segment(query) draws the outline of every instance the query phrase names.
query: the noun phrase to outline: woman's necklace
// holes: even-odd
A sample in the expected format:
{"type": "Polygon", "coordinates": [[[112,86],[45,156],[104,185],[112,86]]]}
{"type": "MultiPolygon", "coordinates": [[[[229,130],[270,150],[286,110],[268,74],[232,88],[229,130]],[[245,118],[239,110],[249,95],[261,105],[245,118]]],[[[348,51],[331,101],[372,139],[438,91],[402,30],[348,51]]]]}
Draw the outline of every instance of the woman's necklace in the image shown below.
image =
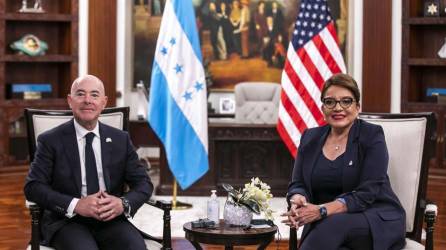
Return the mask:
{"type": "MultiPolygon", "coordinates": [[[[340,150],[343,143],[341,142],[345,140],[347,136],[343,136],[339,139],[335,141],[337,141],[337,143],[333,143],[334,145],[334,149],[335,151],[339,151],[340,150]]],[[[334,139],[331,140],[334,141],[334,139]]]]}

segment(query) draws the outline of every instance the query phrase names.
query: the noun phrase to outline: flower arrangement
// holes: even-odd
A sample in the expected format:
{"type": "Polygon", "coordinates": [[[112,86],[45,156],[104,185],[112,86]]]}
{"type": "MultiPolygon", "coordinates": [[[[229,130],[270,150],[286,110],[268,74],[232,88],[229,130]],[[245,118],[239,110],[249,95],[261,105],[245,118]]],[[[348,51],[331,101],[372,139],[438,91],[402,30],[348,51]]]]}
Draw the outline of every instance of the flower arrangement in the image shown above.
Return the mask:
{"type": "Polygon", "coordinates": [[[273,220],[272,211],[269,205],[269,201],[273,196],[270,191],[270,186],[261,181],[258,177],[256,177],[251,179],[251,182],[246,184],[245,185],[242,191],[234,189],[231,185],[227,184],[223,184],[223,188],[228,192],[229,196],[233,203],[240,206],[241,205],[245,206],[254,213],[259,214],[263,212],[266,219],[269,220],[273,220]]]}

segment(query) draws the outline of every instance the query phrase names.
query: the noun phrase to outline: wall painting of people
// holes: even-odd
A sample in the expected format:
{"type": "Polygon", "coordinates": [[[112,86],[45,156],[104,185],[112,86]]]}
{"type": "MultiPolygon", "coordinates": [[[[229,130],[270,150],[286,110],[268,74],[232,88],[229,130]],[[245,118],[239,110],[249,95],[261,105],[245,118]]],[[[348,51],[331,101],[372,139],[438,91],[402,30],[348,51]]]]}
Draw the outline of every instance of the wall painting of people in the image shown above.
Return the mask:
{"type": "MultiPolygon", "coordinates": [[[[299,0],[194,0],[203,57],[204,62],[209,62],[209,69],[212,75],[212,89],[232,89],[236,83],[247,81],[266,81],[280,83],[281,75],[285,60],[287,48],[298,12],[299,0]]],[[[347,20],[347,0],[328,0],[334,19],[342,30],[338,31],[342,42],[341,47],[345,47],[347,20]]]]}
{"type": "MultiPolygon", "coordinates": [[[[289,41],[300,6],[300,0],[193,0],[203,57],[203,62],[208,65],[207,70],[212,74],[212,81],[211,90],[231,90],[237,83],[247,81],[266,81],[279,83],[289,41]]],[[[133,18],[134,22],[134,83],[143,78],[148,87],[158,31],[165,0],[134,0],[133,18]]],[[[345,46],[347,26],[348,0],[328,0],[332,15],[336,22],[338,34],[338,39],[345,58],[345,46]]]]}

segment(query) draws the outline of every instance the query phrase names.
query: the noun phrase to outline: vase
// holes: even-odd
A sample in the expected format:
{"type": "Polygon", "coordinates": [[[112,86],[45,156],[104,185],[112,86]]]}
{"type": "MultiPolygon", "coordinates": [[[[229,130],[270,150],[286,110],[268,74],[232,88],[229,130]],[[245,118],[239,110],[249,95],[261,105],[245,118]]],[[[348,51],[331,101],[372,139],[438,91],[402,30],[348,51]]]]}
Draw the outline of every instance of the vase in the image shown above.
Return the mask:
{"type": "Polygon", "coordinates": [[[231,225],[234,226],[241,226],[241,227],[250,225],[253,216],[253,212],[245,206],[240,204],[235,203],[229,200],[227,200],[225,204],[224,211],[223,215],[225,224],[231,225]]]}

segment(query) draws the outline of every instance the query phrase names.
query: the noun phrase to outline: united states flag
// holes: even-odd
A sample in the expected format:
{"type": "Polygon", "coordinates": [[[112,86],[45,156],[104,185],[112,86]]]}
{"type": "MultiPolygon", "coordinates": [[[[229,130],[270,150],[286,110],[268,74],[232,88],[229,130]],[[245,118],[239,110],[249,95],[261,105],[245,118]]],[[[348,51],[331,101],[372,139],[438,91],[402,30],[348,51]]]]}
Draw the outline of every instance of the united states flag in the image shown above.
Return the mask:
{"type": "Polygon", "coordinates": [[[321,90],[325,81],[334,74],[341,72],[346,72],[345,64],[340,50],[338,46],[336,31],[326,0],[302,0],[300,6],[300,11],[296,21],[291,42],[290,42],[287,53],[287,58],[282,75],[282,87],[281,100],[279,108],[279,118],[277,127],[279,134],[293,156],[297,156],[297,148],[299,144],[301,136],[305,129],[325,124],[321,107],[322,104],[320,100],[321,90]]]}

